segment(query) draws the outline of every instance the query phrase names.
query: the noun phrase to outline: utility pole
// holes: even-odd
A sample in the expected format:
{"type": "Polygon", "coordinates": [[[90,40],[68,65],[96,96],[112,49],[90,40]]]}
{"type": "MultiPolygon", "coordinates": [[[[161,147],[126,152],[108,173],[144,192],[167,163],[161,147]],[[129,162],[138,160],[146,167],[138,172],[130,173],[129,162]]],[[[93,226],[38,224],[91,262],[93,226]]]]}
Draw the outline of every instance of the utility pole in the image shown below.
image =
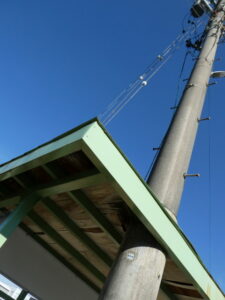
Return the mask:
{"type": "MultiPolygon", "coordinates": [[[[165,137],[158,156],[151,173],[147,181],[151,189],[172,216],[176,217],[184,185],[185,175],[187,172],[192,152],[200,118],[215,56],[218,42],[223,31],[223,24],[225,12],[225,0],[220,0],[217,5],[206,28],[206,37],[200,54],[195,64],[188,82],[185,88],[176,112],[171,122],[165,137]]],[[[119,253],[103,289],[99,299],[110,300],[153,300],[157,299],[159,289],[166,261],[166,256],[160,246],[140,222],[133,220],[127,232],[119,253]]]]}

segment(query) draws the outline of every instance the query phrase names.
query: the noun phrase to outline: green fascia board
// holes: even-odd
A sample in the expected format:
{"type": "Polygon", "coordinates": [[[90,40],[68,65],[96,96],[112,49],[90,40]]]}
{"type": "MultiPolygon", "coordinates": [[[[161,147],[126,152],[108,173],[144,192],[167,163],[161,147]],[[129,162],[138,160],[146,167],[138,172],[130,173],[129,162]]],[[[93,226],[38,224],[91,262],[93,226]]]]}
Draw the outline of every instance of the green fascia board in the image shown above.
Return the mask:
{"type": "Polygon", "coordinates": [[[71,133],[67,135],[62,135],[62,138],[59,137],[50,142],[43,145],[33,150],[28,152],[21,156],[7,163],[0,165],[0,179],[1,181],[26,171],[32,168],[37,167],[51,161],[76,151],[80,150],[81,148],[82,137],[85,133],[93,124],[88,122],[84,124],[84,127],[81,127],[78,131],[77,129],[71,130],[71,133]]]}
{"type": "Polygon", "coordinates": [[[41,165],[78,150],[83,150],[86,154],[96,166],[107,178],[111,177],[111,182],[120,195],[130,208],[167,251],[174,261],[192,281],[195,286],[205,299],[218,300],[224,300],[225,298],[222,292],[217,284],[210,275],[206,269],[195,251],[182,232],[179,227],[150,190],[144,181],[132,166],[125,156],[113,141],[98,120],[94,119],[89,122],[82,125],[45,144],[10,162],[0,166],[0,181],[30,169],[41,165]]]}
{"type": "Polygon", "coordinates": [[[133,212],[142,222],[145,226],[155,237],[167,251],[174,261],[192,281],[195,286],[205,299],[218,300],[224,300],[225,298],[221,290],[206,269],[191,245],[187,240],[176,223],[163,207],[161,203],[154,196],[146,184],[137,174],[125,158],[106,133],[103,127],[96,121],[83,136],[83,144],[82,149],[86,154],[102,173],[110,174],[115,188],[133,212]]]}

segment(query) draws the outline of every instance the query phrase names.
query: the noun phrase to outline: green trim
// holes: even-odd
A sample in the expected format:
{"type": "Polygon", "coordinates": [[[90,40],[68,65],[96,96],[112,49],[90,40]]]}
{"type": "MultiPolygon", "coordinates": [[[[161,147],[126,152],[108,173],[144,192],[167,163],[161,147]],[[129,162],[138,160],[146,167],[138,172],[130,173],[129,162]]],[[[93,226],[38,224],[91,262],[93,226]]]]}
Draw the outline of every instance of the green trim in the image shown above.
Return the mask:
{"type": "Polygon", "coordinates": [[[95,185],[96,184],[104,182],[107,182],[106,178],[96,170],[89,170],[91,171],[86,171],[81,173],[74,176],[69,177],[65,179],[59,179],[52,183],[53,184],[43,185],[43,186],[36,189],[35,189],[37,193],[43,197],[47,197],[56,194],[84,188],[95,185]]]}
{"type": "Polygon", "coordinates": [[[47,251],[52,255],[67,268],[76,276],[79,278],[91,288],[95,291],[95,292],[100,293],[101,289],[98,287],[92,282],[82,273],[72,265],[62,256],[57,252],[48,244],[36,234],[32,231],[25,225],[24,224],[20,224],[20,228],[25,231],[28,235],[47,251]]]}
{"type": "MultiPolygon", "coordinates": [[[[85,188],[91,186],[105,182],[108,182],[108,179],[102,174],[101,174],[96,170],[90,170],[65,178],[56,180],[53,182],[48,184],[44,184],[36,187],[32,191],[32,192],[37,194],[42,198],[50,196],[56,194],[66,192],[73,190],[85,188]]],[[[20,201],[21,195],[17,195],[12,197],[6,198],[0,201],[0,207],[5,207],[5,206],[17,204],[20,201]]]]}
{"type": "Polygon", "coordinates": [[[46,163],[64,156],[73,152],[79,151],[81,148],[81,141],[82,137],[92,124],[94,122],[98,120],[94,117],[92,120],[88,121],[73,129],[55,138],[50,141],[39,146],[27,152],[22,155],[17,157],[10,161],[0,165],[0,180],[4,180],[33,168],[37,167],[46,163]]]}
{"type": "Polygon", "coordinates": [[[13,300],[15,299],[11,297],[2,291],[0,289],[0,297],[1,297],[5,300],[13,300]]]}
{"type": "Polygon", "coordinates": [[[77,260],[98,279],[103,282],[105,281],[105,276],[94,266],[78,251],[69,244],[71,243],[68,242],[50,226],[39,216],[34,212],[33,211],[29,213],[28,217],[52,239],[61,247],[77,260]]]}
{"type": "MultiPolygon", "coordinates": [[[[99,122],[97,117],[95,117],[77,126],[54,138],[49,141],[38,146],[31,150],[26,152],[23,154],[18,156],[11,160],[0,165],[0,173],[4,173],[1,169],[5,166],[11,164],[13,164],[11,163],[17,161],[20,159],[25,157],[26,156],[30,156],[28,155],[39,150],[44,147],[57,141],[62,139],[67,136],[77,132],[77,131],[82,129],[87,126],[92,124],[94,122],[99,122]]],[[[19,165],[19,163],[16,164],[19,165]]]]}
{"type": "Polygon", "coordinates": [[[22,290],[20,294],[16,300],[24,300],[28,293],[28,291],[22,290]]]}
{"type": "Polygon", "coordinates": [[[72,221],[66,213],[64,213],[62,209],[53,201],[48,198],[49,199],[43,199],[42,202],[47,209],[56,217],[57,217],[59,221],[65,225],[67,229],[97,256],[110,267],[112,264],[113,260],[87,235],[83,232],[83,231],[76,223],[72,221]]]}
{"type": "Polygon", "coordinates": [[[27,214],[35,205],[40,199],[40,196],[32,193],[24,197],[21,201],[17,208],[3,221],[0,226],[0,233],[1,237],[0,242],[0,247],[4,244],[7,239],[12,233],[27,214]],[[5,236],[5,241],[4,239],[5,236]]]}

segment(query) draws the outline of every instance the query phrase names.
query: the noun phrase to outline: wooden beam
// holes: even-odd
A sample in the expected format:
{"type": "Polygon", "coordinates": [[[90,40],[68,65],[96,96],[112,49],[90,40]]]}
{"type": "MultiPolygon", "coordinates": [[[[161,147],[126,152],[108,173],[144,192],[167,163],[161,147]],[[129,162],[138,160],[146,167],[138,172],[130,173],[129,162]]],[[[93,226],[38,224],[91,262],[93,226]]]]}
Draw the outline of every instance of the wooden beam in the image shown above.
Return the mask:
{"type": "Polygon", "coordinates": [[[116,245],[120,246],[122,239],[121,235],[108,220],[96,207],[81,190],[76,190],[78,191],[73,191],[68,193],[71,198],[77,203],[81,205],[89,214],[92,218],[99,226],[109,237],[116,245]]]}
{"type": "MultiPolygon", "coordinates": [[[[67,193],[71,199],[72,199],[79,205],[88,213],[95,223],[99,224],[98,225],[107,235],[117,246],[121,246],[120,245],[122,241],[122,236],[108,220],[96,207],[90,199],[80,190],[75,190],[77,191],[72,191],[67,193]]],[[[52,164],[50,165],[44,165],[42,166],[45,171],[54,179],[58,179],[59,174],[57,174],[57,171],[52,164]]],[[[106,177],[105,175],[102,176],[106,177]]]]}
{"type": "Polygon", "coordinates": [[[102,260],[106,265],[110,267],[112,264],[113,260],[87,235],[85,233],[76,223],[72,221],[68,215],[53,201],[48,198],[42,200],[42,202],[47,209],[62,223],[63,223],[68,230],[77,238],[90,250],[102,260]]]}

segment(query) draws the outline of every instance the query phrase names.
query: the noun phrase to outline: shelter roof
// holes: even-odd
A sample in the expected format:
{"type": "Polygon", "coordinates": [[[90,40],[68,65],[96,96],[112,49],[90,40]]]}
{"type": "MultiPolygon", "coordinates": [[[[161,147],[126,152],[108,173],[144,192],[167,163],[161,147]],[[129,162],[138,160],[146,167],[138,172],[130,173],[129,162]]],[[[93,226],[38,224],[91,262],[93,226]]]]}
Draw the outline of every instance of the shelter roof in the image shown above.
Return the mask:
{"type": "Polygon", "coordinates": [[[126,221],[128,208],[145,226],[155,237],[167,253],[167,260],[166,267],[163,277],[159,299],[164,299],[165,293],[172,299],[207,299],[224,300],[224,295],[202,263],[196,252],[177,224],[154,195],[140,176],[97,119],[94,119],[0,166],[0,207],[2,216],[4,220],[0,227],[0,244],[3,244],[18,225],[67,267],[95,290],[100,291],[118,251],[126,230],[126,221]]]}

